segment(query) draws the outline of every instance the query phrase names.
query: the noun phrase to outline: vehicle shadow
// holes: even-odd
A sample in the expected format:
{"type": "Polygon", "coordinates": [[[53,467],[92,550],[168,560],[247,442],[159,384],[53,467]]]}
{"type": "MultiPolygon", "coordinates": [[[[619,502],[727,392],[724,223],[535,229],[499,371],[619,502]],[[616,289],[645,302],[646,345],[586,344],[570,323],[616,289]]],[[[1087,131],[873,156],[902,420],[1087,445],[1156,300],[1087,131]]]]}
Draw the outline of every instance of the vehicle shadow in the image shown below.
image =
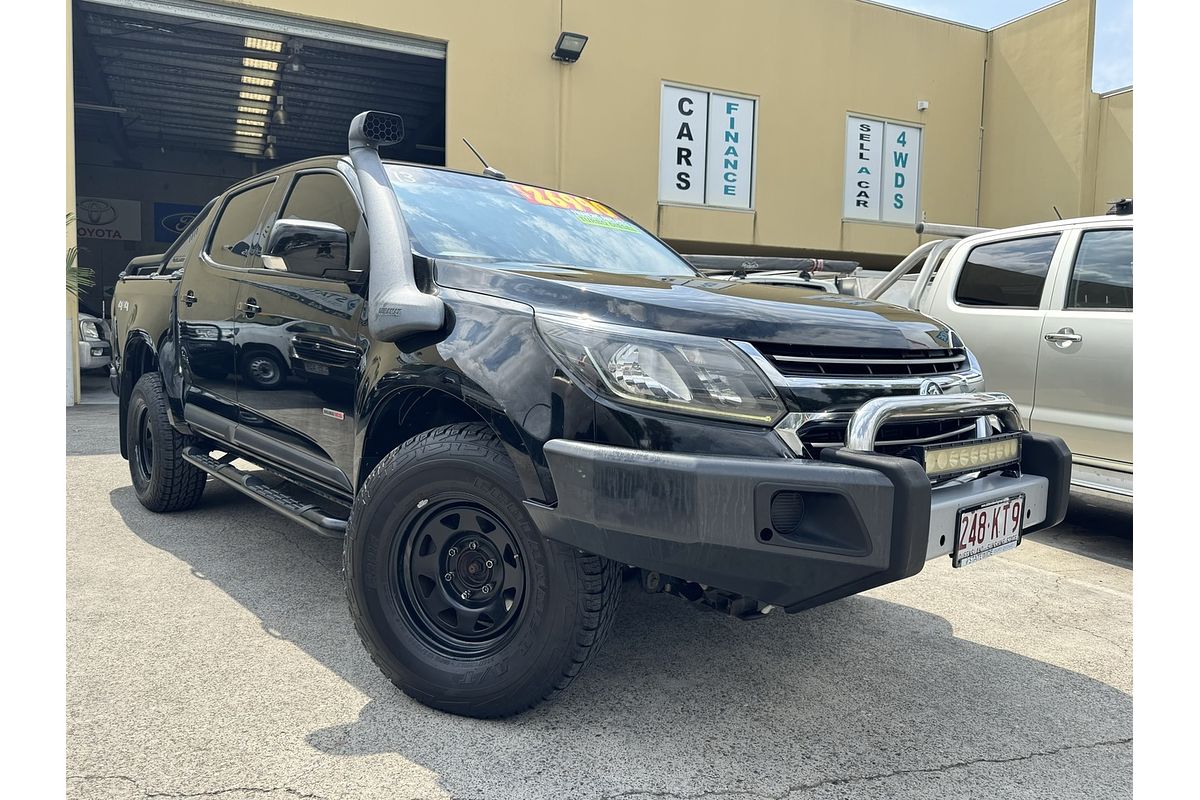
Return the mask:
{"type": "MultiPolygon", "coordinates": [[[[836,781],[1030,757],[1053,757],[1072,749],[1115,760],[1102,748],[1131,738],[1131,697],[1093,679],[1016,654],[957,638],[946,619],[910,607],[861,595],[816,609],[745,623],[695,608],[671,596],[647,595],[627,581],[612,638],[565,694],[511,720],[479,721],[434,712],[409,699],[380,675],[359,643],[346,611],[340,572],[340,542],[315,537],[223,486],[210,484],[200,506],[165,523],[139,506],[129,486],[111,491],[110,500],[131,531],[147,543],[174,555],[255,615],[270,635],[288,640],[369,698],[353,723],[296,733],[325,754],[355,757],[394,752],[435,772],[452,797],[600,797],[626,788],[632,775],[649,792],[694,793],[720,785],[732,793],[774,785],[781,793],[839,776],[836,781]]],[[[1085,796],[1087,780],[1076,774],[1079,790],[1085,796]]]]}
{"type": "Polygon", "coordinates": [[[1081,492],[1072,492],[1065,521],[1059,525],[1030,535],[1030,539],[1046,545],[1128,569],[1133,569],[1133,503],[1131,499],[1081,492]]]}

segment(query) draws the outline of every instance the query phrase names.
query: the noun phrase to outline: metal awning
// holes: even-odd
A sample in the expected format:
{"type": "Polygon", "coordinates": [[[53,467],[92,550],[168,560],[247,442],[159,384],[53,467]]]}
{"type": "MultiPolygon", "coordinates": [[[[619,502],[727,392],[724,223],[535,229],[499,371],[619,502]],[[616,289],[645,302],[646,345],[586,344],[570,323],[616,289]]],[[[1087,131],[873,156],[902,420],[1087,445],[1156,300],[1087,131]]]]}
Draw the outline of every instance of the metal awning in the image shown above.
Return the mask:
{"type": "Polygon", "coordinates": [[[236,153],[262,158],[270,143],[278,160],[285,161],[321,153],[343,153],[348,122],[360,110],[376,108],[405,116],[407,140],[387,154],[395,158],[441,163],[444,145],[445,43],[188,0],[89,0],[75,4],[74,71],[77,135],[109,139],[121,152],[140,146],[236,153]]]}

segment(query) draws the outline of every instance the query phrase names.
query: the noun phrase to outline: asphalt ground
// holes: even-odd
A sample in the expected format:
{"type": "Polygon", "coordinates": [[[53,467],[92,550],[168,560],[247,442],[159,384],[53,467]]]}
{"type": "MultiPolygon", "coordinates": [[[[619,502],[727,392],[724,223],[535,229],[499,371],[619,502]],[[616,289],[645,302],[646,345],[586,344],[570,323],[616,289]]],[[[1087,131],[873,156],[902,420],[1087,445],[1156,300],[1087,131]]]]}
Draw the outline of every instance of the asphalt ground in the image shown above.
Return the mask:
{"type": "Polygon", "coordinates": [[[721,799],[1046,797],[1115,798],[1131,795],[1132,679],[1132,506],[1092,497],[1074,497],[1067,523],[1027,538],[1018,549],[957,571],[940,559],[911,579],[799,614],[742,623],[627,584],[612,638],[563,697],[511,720],[477,721],[434,712],[406,698],[381,676],[365,654],[349,620],[340,578],[340,543],[317,537],[221,485],[209,485],[199,508],[174,515],[154,515],[138,505],[116,443],[116,407],[109,405],[67,409],[67,796],[73,798],[214,797],[232,800],[303,798],[530,798],[721,799]]]}

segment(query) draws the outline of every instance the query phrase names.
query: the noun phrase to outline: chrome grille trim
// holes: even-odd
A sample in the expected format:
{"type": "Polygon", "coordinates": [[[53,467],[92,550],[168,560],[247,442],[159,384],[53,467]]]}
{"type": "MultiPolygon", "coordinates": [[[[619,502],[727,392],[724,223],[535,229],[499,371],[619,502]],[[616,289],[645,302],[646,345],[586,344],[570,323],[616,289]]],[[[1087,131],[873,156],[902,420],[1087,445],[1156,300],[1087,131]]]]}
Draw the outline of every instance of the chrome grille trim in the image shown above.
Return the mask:
{"type": "Polygon", "coordinates": [[[955,371],[925,375],[913,375],[890,377],[786,376],[765,356],[748,341],[730,340],[732,344],[748,356],[774,386],[807,389],[877,390],[888,389],[898,393],[918,393],[923,383],[930,381],[936,384],[943,394],[979,392],[984,388],[983,374],[974,363],[967,360],[966,368],[955,371]]]}

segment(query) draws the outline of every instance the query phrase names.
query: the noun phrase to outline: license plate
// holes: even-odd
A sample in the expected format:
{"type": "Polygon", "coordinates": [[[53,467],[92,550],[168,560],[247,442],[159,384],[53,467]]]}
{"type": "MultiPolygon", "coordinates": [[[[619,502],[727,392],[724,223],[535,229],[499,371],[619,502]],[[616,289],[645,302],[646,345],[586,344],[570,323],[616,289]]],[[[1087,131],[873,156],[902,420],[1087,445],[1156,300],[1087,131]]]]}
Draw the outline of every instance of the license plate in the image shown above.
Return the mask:
{"type": "Polygon", "coordinates": [[[1025,495],[1023,494],[959,510],[957,528],[953,551],[953,567],[962,567],[1013,548],[1019,544],[1025,505],[1025,495]]]}
{"type": "Polygon", "coordinates": [[[304,366],[307,372],[314,374],[326,376],[329,375],[329,367],[325,365],[312,363],[305,363],[304,366]]]}

